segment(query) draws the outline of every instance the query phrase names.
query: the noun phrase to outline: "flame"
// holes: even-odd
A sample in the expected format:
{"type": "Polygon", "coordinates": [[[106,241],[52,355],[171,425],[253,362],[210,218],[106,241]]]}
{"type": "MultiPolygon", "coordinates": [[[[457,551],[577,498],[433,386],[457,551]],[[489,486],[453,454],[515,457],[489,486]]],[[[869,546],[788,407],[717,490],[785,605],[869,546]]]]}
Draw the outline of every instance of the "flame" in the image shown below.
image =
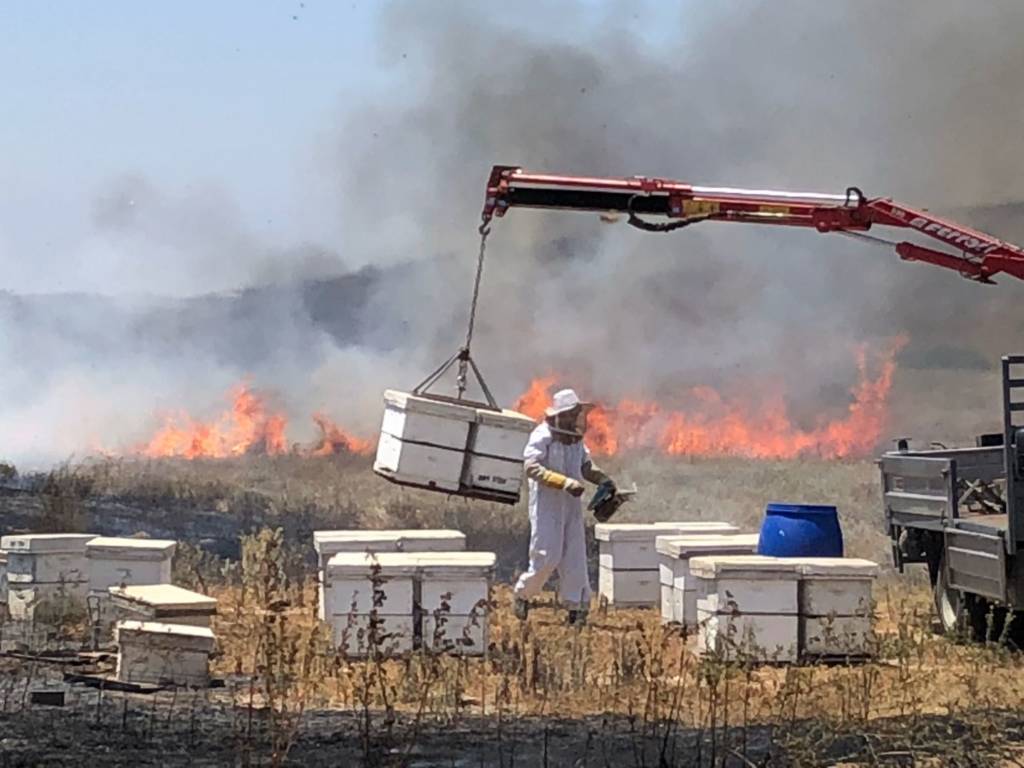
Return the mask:
{"type": "MultiPolygon", "coordinates": [[[[782,394],[763,396],[758,402],[728,400],[711,387],[694,387],[683,394],[690,405],[685,409],[666,409],[657,403],[638,399],[625,399],[614,405],[596,405],[587,414],[587,444],[595,454],[608,456],[627,451],[654,449],[675,456],[736,456],[760,459],[782,459],[812,456],[835,459],[869,455],[880,441],[888,416],[888,399],[896,368],[895,357],[908,340],[902,336],[892,340],[877,356],[875,365],[866,345],[856,347],[857,379],[845,414],[804,429],[792,423],[782,394]]],[[[150,457],[223,458],[254,453],[277,455],[290,452],[286,438],[287,419],[283,414],[272,412],[262,397],[246,385],[239,385],[231,391],[232,408],[213,422],[198,421],[186,414],[167,417],[164,424],[138,452],[150,457]]],[[[372,454],[374,442],[354,435],[320,412],[311,417],[319,430],[319,439],[310,447],[295,446],[294,452],[306,456],[324,456],[342,453],[372,454]]],[[[516,410],[536,420],[543,418],[557,376],[537,377],[515,404],[516,410]]]]}
{"type": "MultiPolygon", "coordinates": [[[[624,400],[613,406],[597,406],[589,414],[587,420],[587,444],[596,455],[613,455],[628,450],[655,448],[669,455],[688,456],[738,456],[761,459],[781,459],[813,456],[831,459],[870,455],[880,441],[888,415],[888,398],[896,368],[895,357],[908,340],[901,336],[891,341],[879,356],[881,360],[873,377],[866,344],[855,350],[858,375],[857,382],[851,390],[851,401],[844,416],[822,421],[813,428],[803,429],[793,424],[782,395],[769,396],[756,403],[728,401],[712,387],[694,387],[685,394],[692,406],[685,410],[664,410],[656,403],[639,400],[624,400]]],[[[528,415],[539,418],[548,399],[552,378],[536,379],[516,406],[528,415]]]]}
{"type": "Polygon", "coordinates": [[[610,412],[603,407],[597,405],[586,414],[586,445],[595,453],[601,455],[613,455],[618,452],[619,446],[616,413],[610,412]]]}
{"type": "Polygon", "coordinates": [[[196,421],[186,414],[166,416],[164,425],[139,452],[151,457],[222,458],[256,452],[279,455],[287,450],[285,435],[286,420],[284,415],[269,413],[263,400],[246,385],[242,383],[231,390],[232,409],[210,424],[196,421]]]}
{"type": "Polygon", "coordinates": [[[535,420],[541,420],[550,401],[550,391],[557,379],[552,376],[534,379],[528,389],[515,403],[514,410],[519,412],[535,420]]]}
{"type": "MultiPolygon", "coordinates": [[[[198,421],[184,413],[166,416],[164,425],[138,452],[148,457],[225,458],[250,454],[280,455],[289,452],[286,435],[287,419],[283,414],[271,412],[263,398],[244,383],[231,389],[232,408],[213,422],[198,421]]],[[[364,454],[372,452],[374,446],[368,441],[349,435],[321,413],[313,417],[322,434],[315,448],[299,451],[308,455],[328,455],[344,452],[364,454]]]]}
{"type": "Polygon", "coordinates": [[[319,444],[307,453],[311,455],[323,456],[336,454],[345,452],[365,455],[374,452],[375,446],[371,441],[359,438],[349,434],[323,414],[313,414],[313,419],[321,432],[319,444]]]}

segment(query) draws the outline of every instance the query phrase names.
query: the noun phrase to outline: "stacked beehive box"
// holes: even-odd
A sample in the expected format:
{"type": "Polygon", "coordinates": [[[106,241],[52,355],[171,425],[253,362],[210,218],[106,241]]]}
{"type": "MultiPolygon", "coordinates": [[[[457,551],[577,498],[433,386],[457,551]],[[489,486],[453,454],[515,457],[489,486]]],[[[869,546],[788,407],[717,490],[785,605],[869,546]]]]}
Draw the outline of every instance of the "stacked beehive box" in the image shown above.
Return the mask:
{"type": "Polygon", "coordinates": [[[111,614],[115,620],[153,621],[168,624],[209,627],[217,609],[217,599],[170,584],[119,586],[109,588],[111,614]]]}
{"type": "Polygon", "coordinates": [[[789,560],[757,556],[731,556],[694,557],[689,560],[689,573],[695,580],[698,633],[698,650],[703,653],[713,653],[726,658],[759,661],[793,662],[799,656],[798,591],[800,572],[798,563],[789,560]]]}
{"type": "Polygon", "coordinates": [[[159,685],[168,683],[202,688],[209,684],[209,658],[215,647],[215,638],[210,628],[184,625],[129,620],[118,622],[115,635],[118,648],[117,679],[123,682],[143,683],[159,685]]]}
{"type": "Polygon", "coordinates": [[[759,538],[758,534],[701,534],[703,535],[657,536],[655,545],[659,560],[659,571],[662,619],[663,623],[675,623],[690,629],[697,628],[697,594],[695,580],[689,575],[689,562],[692,557],[722,555],[748,555],[756,553],[759,538]]]}
{"type": "Polygon", "coordinates": [[[29,621],[44,617],[48,612],[63,613],[83,607],[88,588],[88,566],[86,556],[86,544],[95,538],[92,534],[21,534],[4,536],[0,541],[0,548],[5,551],[7,558],[7,591],[8,609],[12,619],[29,621]]]}
{"type": "Polygon", "coordinates": [[[802,657],[845,656],[865,656],[871,653],[873,607],[871,593],[879,567],[873,562],[848,558],[780,558],[756,556],[716,556],[690,558],[689,571],[697,589],[698,650],[751,660],[790,662],[802,657]]]}
{"type": "Polygon", "coordinates": [[[330,580],[326,578],[326,566],[331,557],[342,552],[398,552],[413,553],[431,551],[453,552],[465,550],[465,535],[459,531],[446,529],[399,529],[395,530],[335,530],[314,532],[314,546],[318,559],[319,604],[318,613],[322,620],[327,619],[326,607],[330,590],[330,580]]]}
{"type": "Polygon", "coordinates": [[[496,560],[494,553],[484,552],[434,553],[420,558],[420,580],[419,609],[422,623],[420,628],[423,646],[433,650],[453,650],[466,655],[482,655],[487,649],[490,589],[496,560]]]}
{"type": "Polygon", "coordinates": [[[495,564],[495,554],[484,552],[359,553],[343,552],[331,557],[326,566],[326,577],[330,584],[325,607],[335,643],[351,655],[360,656],[376,653],[386,655],[400,654],[419,647],[453,648],[467,655],[482,654],[486,648],[489,591],[495,564]]]}
{"type": "Polygon", "coordinates": [[[171,580],[172,559],[176,546],[176,541],[139,538],[98,537],[90,540],[85,549],[88,566],[90,592],[106,597],[109,587],[124,585],[169,584],[171,580]]]}
{"type": "Polygon", "coordinates": [[[511,411],[497,411],[479,408],[468,403],[389,390],[384,393],[385,408],[374,467],[374,471],[393,482],[512,503],[518,501],[523,471],[523,451],[535,422],[524,415],[511,411]]]}
{"type": "Polygon", "coordinates": [[[608,523],[595,525],[595,536],[599,545],[599,595],[610,604],[622,606],[655,606],[660,600],[658,554],[656,548],[656,538],[660,535],[735,533],[738,529],[731,524],[720,522],[656,522],[652,523],[608,523]]]}
{"type": "Polygon", "coordinates": [[[879,572],[879,566],[872,561],[850,558],[799,558],[801,578],[799,594],[801,653],[807,657],[856,656],[871,656],[873,643],[873,612],[872,585],[879,572]]]}

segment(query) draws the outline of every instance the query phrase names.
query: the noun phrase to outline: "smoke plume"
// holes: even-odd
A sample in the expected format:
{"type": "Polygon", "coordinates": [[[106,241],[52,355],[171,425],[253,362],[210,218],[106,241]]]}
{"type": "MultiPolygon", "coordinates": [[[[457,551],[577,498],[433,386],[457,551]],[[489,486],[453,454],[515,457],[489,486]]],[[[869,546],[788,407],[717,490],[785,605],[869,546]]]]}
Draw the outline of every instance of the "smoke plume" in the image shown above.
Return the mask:
{"type": "MultiPolygon", "coordinates": [[[[0,295],[0,358],[7,373],[0,385],[0,452],[46,457],[86,450],[93,437],[116,443],[137,439],[159,408],[210,408],[244,374],[276,392],[296,417],[321,410],[365,433],[374,429],[382,387],[408,388],[462,343],[478,242],[476,231],[488,169],[496,162],[556,173],[664,176],[697,183],[837,192],[849,186],[932,209],[1012,240],[1024,238],[1024,139],[1016,129],[1024,115],[1024,93],[1016,82],[1024,66],[1024,6],[1010,0],[965,7],[954,0],[908,2],[691,4],[676,16],[655,5],[611,6],[598,23],[582,4],[522,4],[530,27],[472,4],[402,3],[380,12],[378,58],[395,85],[366,104],[348,104],[330,143],[317,145],[320,189],[326,180],[346,237],[325,245],[266,245],[248,232],[230,201],[211,191],[180,199],[161,191],[161,179],[114,179],[93,204],[96,231],[112,254],[145,251],[159,267],[136,299],[0,295]],[[176,299],[150,298],[195,284],[195,275],[217,292],[176,299]],[[658,39],[640,36],[653,25],[658,39]]],[[[912,369],[986,368],[1018,342],[1024,287],[1005,277],[997,288],[979,286],[933,267],[901,263],[891,250],[831,234],[710,223],[669,235],[647,234],[588,215],[514,210],[494,224],[488,248],[474,353],[499,399],[511,403],[533,376],[555,373],[594,398],[673,397],[692,386],[707,384],[733,392],[782,386],[798,414],[843,407],[854,375],[853,345],[910,334],[901,362],[912,369]]]]}

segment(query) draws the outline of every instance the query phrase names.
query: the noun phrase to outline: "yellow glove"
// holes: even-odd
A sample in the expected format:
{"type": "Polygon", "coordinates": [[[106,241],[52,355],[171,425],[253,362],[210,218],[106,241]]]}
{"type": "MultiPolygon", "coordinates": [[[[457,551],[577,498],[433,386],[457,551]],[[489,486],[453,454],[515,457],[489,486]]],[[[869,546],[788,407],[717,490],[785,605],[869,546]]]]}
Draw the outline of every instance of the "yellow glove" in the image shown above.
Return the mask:
{"type": "Polygon", "coordinates": [[[581,496],[584,491],[584,486],[580,482],[559,473],[549,470],[543,470],[538,479],[538,481],[550,487],[566,491],[575,497],[581,496]]]}

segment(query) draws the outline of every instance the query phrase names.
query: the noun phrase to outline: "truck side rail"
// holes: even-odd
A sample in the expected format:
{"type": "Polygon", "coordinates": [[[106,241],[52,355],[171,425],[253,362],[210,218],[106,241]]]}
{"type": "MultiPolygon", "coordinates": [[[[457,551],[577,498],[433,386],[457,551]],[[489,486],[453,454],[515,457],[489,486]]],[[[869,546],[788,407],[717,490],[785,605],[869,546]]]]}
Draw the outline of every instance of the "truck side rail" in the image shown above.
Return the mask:
{"type": "Polygon", "coordinates": [[[892,527],[922,528],[939,531],[952,524],[958,515],[957,476],[957,460],[951,458],[915,455],[902,452],[891,452],[883,455],[879,461],[882,477],[882,488],[886,522],[893,534],[892,527]]]}
{"type": "Polygon", "coordinates": [[[1021,465],[1021,454],[1024,447],[1021,434],[1022,426],[1018,420],[1018,414],[1024,411],[1024,403],[1019,399],[1024,389],[1024,372],[1020,371],[1024,363],[1024,355],[1007,355],[1002,358],[1004,455],[1006,470],[1006,492],[1008,519],[1006,543],[1009,554],[1015,554],[1019,547],[1024,546],[1024,522],[1019,518],[1024,512],[1024,469],[1021,465]]]}
{"type": "Polygon", "coordinates": [[[1005,469],[1004,450],[1002,445],[994,446],[953,448],[922,450],[913,450],[887,453],[885,456],[938,459],[956,459],[957,478],[961,481],[969,480],[974,481],[994,482],[1005,478],[1005,469]]]}
{"type": "Polygon", "coordinates": [[[884,454],[879,461],[887,527],[893,543],[893,561],[901,573],[906,563],[925,562],[932,556],[946,574],[947,583],[952,587],[1002,602],[1007,600],[1006,547],[1003,531],[996,527],[978,527],[960,519],[961,488],[959,470],[961,459],[970,467],[968,477],[987,478],[991,481],[1001,479],[992,455],[1001,460],[1001,446],[990,449],[969,449],[920,452],[892,452],[884,454]],[[906,529],[928,530],[937,533],[940,551],[904,552],[900,544],[901,533],[906,529]]]}

